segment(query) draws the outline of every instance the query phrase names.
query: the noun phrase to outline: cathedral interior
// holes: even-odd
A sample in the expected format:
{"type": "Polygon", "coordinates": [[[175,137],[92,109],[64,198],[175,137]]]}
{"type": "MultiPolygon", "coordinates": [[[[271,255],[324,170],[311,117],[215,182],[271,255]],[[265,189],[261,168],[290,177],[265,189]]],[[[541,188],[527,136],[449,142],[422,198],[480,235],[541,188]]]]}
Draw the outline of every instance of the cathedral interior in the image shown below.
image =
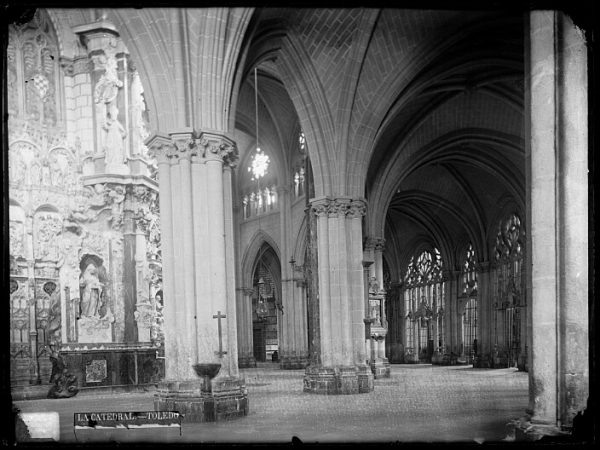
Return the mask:
{"type": "Polygon", "coordinates": [[[574,420],[585,412],[590,394],[590,324],[588,306],[593,267],[589,246],[588,81],[586,32],[561,11],[274,8],[36,9],[7,25],[5,123],[8,258],[6,279],[10,294],[9,386],[14,400],[44,399],[51,386],[58,399],[145,390],[155,411],[178,411],[191,423],[249,419],[254,407],[248,375],[261,368],[290,374],[308,403],[343,395],[358,399],[386,388],[385,381],[423,367],[445,370],[463,368],[522,377],[526,392],[523,437],[573,433],[574,420]]]}

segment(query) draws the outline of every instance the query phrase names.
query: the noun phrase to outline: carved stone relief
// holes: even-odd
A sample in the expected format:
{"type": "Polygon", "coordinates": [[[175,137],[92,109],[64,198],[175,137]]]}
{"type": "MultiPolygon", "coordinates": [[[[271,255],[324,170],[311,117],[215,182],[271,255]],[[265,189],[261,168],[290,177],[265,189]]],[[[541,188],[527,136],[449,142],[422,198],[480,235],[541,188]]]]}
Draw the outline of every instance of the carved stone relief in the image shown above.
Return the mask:
{"type": "Polygon", "coordinates": [[[9,226],[9,245],[11,255],[16,258],[25,256],[24,243],[24,226],[23,222],[19,221],[10,221],[9,226]]]}
{"type": "Polygon", "coordinates": [[[80,262],[79,290],[78,333],[78,341],[82,343],[89,343],[112,342],[112,326],[114,319],[110,304],[109,276],[101,258],[93,254],[85,254],[80,262]]]}
{"type": "MultiPolygon", "coordinates": [[[[17,218],[11,209],[9,217],[11,291],[11,356],[33,360],[30,331],[38,330],[38,355],[45,355],[44,345],[48,342],[99,343],[122,342],[124,325],[123,284],[123,223],[125,209],[130,208],[137,226],[152,243],[148,248],[149,260],[140,261],[139,265],[147,286],[152,286],[146,296],[138,295],[138,323],[149,330],[145,343],[154,340],[156,319],[154,293],[161,287],[160,264],[160,226],[158,222],[158,198],[155,190],[145,187],[132,187],[132,204],[126,206],[126,184],[104,182],[85,187],[82,181],[84,152],[105,151],[108,163],[123,164],[129,145],[136,155],[146,157],[147,113],[142,86],[135,68],[129,69],[129,79],[119,79],[116,52],[123,48],[113,45],[90,58],[80,42],[72,60],[58,54],[58,42],[44,13],[39,12],[30,24],[9,27],[9,43],[7,53],[8,101],[9,183],[11,204],[17,202],[21,211],[17,218]],[[76,84],[89,91],[87,104],[102,110],[97,121],[90,117],[89,129],[79,130],[79,123],[63,123],[59,106],[70,101],[70,97],[59,99],[57,93],[71,94],[71,76],[82,74],[76,84]],[[94,296],[79,289],[93,283],[95,274],[92,267],[88,273],[79,266],[86,255],[94,255],[102,261],[98,269],[99,302],[93,306],[94,296]],[[122,98],[125,80],[130,81],[129,110],[124,112],[122,98]],[[131,141],[126,141],[124,113],[128,115],[131,141]],[[93,133],[100,132],[103,145],[93,146],[93,133]],[[61,337],[61,320],[67,323],[67,334],[61,337]],[[62,301],[66,316],[60,317],[62,301]],[[64,87],[58,84],[64,80],[69,81],[64,87]]],[[[24,382],[30,382],[30,366],[24,361],[24,382]]]]}
{"type": "Polygon", "coordinates": [[[143,87],[138,72],[134,71],[132,76],[131,87],[131,100],[132,132],[132,156],[139,155],[146,156],[148,149],[144,143],[145,139],[149,136],[149,132],[147,128],[147,114],[143,87]]]}
{"type": "Polygon", "coordinates": [[[36,328],[38,331],[38,354],[42,353],[41,349],[47,346],[57,347],[61,340],[61,324],[60,291],[59,286],[55,281],[36,280],[36,289],[35,293],[36,301],[36,328]]]}
{"type": "Polygon", "coordinates": [[[31,356],[29,345],[29,320],[30,314],[29,309],[28,287],[26,281],[12,278],[9,287],[10,291],[11,337],[11,356],[14,358],[27,358],[31,356]]]}
{"type": "Polygon", "coordinates": [[[9,96],[9,109],[18,115],[25,117],[29,120],[51,127],[55,126],[58,120],[57,84],[58,64],[59,57],[56,37],[46,14],[39,9],[31,22],[21,25],[10,25],[9,30],[9,38],[11,42],[8,61],[8,81],[17,87],[16,92],[22,91],[22,96],[9,96]]]}
{"type": "Polygon", "coordinates": [[[59,261],[59,236],[62,232],[62,219],[58,213],[41,211],[35,214],[34,221],[34,236],[36,237],[34,247],[36,259],[44,261],[59,261]]]}
{"type": "Polygon", "coordinates": [[[127,158],[124,140],[128,133],[119,120],[119,112],[117,104],[117,98],[124,83],[119,79],[117,68],[116,50],[118,43],[116,38],[111,38],[101,53],[91,56],[96,69],[104,70],[94,89],[94,100],[96,105],[97,117],[101,118],[98,124],[101,137],[100,141],[101,151],[105,154],[106,172],[127,173],[127,168],[124,164],[127,158]]]}

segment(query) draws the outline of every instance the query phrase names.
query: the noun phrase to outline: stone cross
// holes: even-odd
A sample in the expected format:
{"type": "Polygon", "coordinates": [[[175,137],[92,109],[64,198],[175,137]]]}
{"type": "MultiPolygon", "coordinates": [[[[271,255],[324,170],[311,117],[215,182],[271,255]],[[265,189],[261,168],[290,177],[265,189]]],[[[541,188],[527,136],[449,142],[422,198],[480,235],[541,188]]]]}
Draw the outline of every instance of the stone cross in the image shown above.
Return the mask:
{"type": "Polygon", "coordinates": [[[226,318],[226,315],[222,315],[220,310],[217,314],[212,317],[218,319],[218,323],[219,345],[219,351],[215,351],[215,354],[219,356],[219,358],[223,358],[223,355],[227,354],[227,351],[223,351],[222,346],[222,331],[221,320],[222,318],[226,318]]]}

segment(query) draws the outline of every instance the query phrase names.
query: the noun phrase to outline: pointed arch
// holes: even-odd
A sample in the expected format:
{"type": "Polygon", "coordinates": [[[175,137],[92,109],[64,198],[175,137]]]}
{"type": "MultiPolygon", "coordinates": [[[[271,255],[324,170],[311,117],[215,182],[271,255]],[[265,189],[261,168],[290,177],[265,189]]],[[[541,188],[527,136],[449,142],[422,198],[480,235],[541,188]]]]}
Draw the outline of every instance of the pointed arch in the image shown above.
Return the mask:
{"type": "Polygon", "coordinates": [[[329,149],[333,148],[334,120],[323,87],[306,51],[293,35],[287,34],[283,40],[281,55],[277,60],[282,78],[294,106],[307,141],[307,145],[313,168],[313,175],[316,197],[332,195],[332,172],[335,168],[330,167],[329,149]]]}
{"type": "Polygon", "coordinates": [[[256,262],[258,260],[259,254],[264,243],[267,243],[273,250],[280,262],[281,260],[281,253],[279,247],[271,236],[263,230],[257,230],[251,238],[242,258],[242,286],[251,287],[253,282],[252,279],[256,262]]]}

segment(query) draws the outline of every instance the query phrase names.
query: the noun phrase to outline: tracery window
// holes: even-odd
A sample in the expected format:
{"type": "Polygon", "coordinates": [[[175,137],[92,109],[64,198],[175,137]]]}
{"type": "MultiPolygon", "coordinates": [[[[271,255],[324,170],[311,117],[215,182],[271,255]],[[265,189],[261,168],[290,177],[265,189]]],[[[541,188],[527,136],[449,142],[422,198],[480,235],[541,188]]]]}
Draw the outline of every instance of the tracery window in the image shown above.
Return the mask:
{"type": "Polygon", "coordinates": [[[39,9],[31,22],[21,26],[9,26],[10,37],[7,52],[8,109],[11,116],[21,118],[37,124],[51,127],[55,126],[59,120],[59,96],[57,92],[59,88],[59,56],[56,37],[50,21],[46,14],[39,9]]]}
{"type": "Polygon", "coordinates": [[[445,288],[442,273],[443,268],[441,255],[438,249],[434,247],[433,251],[423,250],[417,257],[413,256],[408,265],[405,277],[405,284],[404,298],[406,315],[405,316],[405,359],[411,362],[430,362],[434,350],[444,351],[444,302],[445,288]]]}
{"type": "Polygon", "coordinates": [[[476,267],[475,254],[472,244],[469,243],[462,266],[461,274],[462,290],[462,296],[466,297],[466,301],[464,311],[462,315],[462,353],[467,358],[468,362],[472,362],[472,359],[477,352],[478,307],[477,276],[476,267]]]}
{"type": "Polygon", "coordinates": [[[517,214],[512,214],[499,223],[494,250],[494,258],[492,270],[492,289],[494,312],[494,339],[495,349],[498,357],[511,367],[516,365],[519,354],[525,350],[522,346],[524,339],[522,329],[526,316],[525,312],[526,304],[523,273],[524,253],[524,234],[520,219],[517,214]]]}

